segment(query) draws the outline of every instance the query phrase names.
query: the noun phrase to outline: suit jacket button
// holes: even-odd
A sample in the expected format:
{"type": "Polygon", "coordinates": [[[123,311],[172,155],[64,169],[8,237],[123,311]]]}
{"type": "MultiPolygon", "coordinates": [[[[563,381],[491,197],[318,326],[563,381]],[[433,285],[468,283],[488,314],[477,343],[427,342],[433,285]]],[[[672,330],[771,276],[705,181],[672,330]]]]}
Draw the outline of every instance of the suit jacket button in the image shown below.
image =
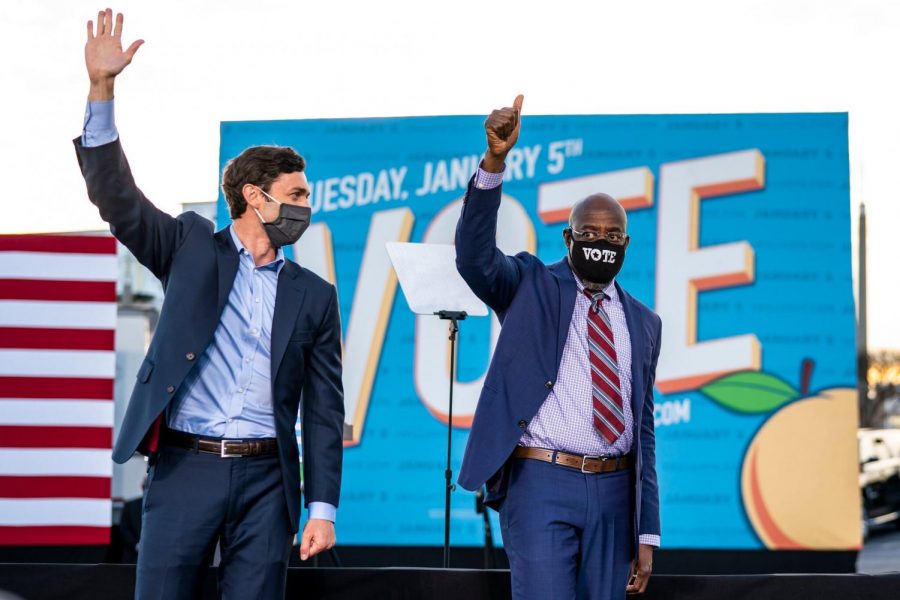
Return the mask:
{"type": "Polygon", "coordinates": [[[195,358],[195,354],[192,352],[188,352],[185,356],[188,361],[193,361],[195,358]]]}
{"type": "Polygon", "coordinates": [[[549,380],[544,384],[547,389],[552,389],[553,387],[553,382],[549,380]]]}
{"type": "Polygon", "coordinates": [[[168,393],[172,393],[175,391],[175,387],[171,385],[169,385],[166,389],[166,390],[168,393]]]}
{"type": "Polygon", "coordinates": [[[527,425],[527,423],[524,419],[518,421],[518,426],[523,429],[525,429],[527,425]]]}

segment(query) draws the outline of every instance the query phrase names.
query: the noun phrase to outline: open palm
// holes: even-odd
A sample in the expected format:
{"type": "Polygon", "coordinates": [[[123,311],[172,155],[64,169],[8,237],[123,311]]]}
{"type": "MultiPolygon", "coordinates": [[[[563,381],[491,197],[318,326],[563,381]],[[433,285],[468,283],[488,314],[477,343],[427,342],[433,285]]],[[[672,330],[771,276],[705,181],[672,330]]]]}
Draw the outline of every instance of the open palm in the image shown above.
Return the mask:
{"type": "Polygon", "coordinates": [[[115,78],[132,60],[139,47],[143,44],[143,40],[136,40],[126,50],[122,50],[121,36],[124,17],[121,13],[117,15],[113,25],[113,11],[108,9],[99,13],[95,31],[93,21],[88,21],[87,26],[88,39],[85,48],[85,62],[91,82],[99,82],[115,78]]]}

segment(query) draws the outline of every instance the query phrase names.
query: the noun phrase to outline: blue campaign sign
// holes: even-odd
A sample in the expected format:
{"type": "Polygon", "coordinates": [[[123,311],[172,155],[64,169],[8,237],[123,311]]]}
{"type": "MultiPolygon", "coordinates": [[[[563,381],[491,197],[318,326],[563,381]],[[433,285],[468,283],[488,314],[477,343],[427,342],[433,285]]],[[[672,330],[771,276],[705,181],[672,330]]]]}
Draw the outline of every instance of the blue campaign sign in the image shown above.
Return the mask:
{"type": "MultiPolygon", "coordinates": [[[[663,545],[670,548],[852,548],[859,545],[859,494],[856,475],[855,320],[851,275],[847,118],[845,114],[750,114],[740,115],[525,116],[518,144],[508,158],[498,229],[498,246],[508,254],[526,250],[551,263],[566,253],[561,233],[572,204],[592,192],[609,192],[628,209],[630,244],[619,283],[663,317],[663,344],[656,382],[656,430],[663,545]]],[[[337,284],[344,330],[344,379],[348,422],[354,426],[354,439],[347,444],[337,535],[343,544],[441,545],[450,349],[445,321],[412,314],[400,292],[385,249],[386,242],[451,243],[462,197],[484,149],[483,116],[222,123],[220,165],[252,144],[292,145],[307,159],[314,223],[292,251],[297,262],[337,284]]],[[[494,316],[462,322],[453,419],[454,469],[456,473],[499,325],[494,316]]],[[[453,544],[476,545],[482,543],[482,523],[471,494],[458,490],[452,498],[453,544]]],[[[219,195],[219,227],[228,224],[228,211],[219,195]]]]}

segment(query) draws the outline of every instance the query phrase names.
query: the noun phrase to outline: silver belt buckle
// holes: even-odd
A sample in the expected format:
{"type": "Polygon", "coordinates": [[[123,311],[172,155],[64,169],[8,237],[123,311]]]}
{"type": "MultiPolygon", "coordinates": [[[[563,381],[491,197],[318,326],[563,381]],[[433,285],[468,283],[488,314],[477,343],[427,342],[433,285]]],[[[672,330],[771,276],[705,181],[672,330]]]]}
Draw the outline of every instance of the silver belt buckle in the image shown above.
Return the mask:
{"type": "Polygon", "coordinates": [[[231,454],[226,451],[226,444],[227,442],[223,440],[221,443],[220,452],[220,458],[229,458],[242,457],[243,455],[239,453],[237,454],[231,454]]]}
{"type": "Polygon", "coordinates": [[[602,461],[600,462],[607,461],[608,457],[601,455],[591,456],[593,455],[584,455],[582,459],[581,472],[584,474],[594,474],[585,470],[586,461],[589,459],[594,459],[602,461]]]}

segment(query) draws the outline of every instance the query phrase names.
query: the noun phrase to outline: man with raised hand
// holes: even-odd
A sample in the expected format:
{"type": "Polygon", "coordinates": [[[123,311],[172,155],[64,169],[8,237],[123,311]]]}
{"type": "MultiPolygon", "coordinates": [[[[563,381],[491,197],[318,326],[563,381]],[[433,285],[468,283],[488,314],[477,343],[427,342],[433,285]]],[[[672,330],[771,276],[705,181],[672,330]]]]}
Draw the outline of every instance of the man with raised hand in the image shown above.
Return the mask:
{"type": "Polygon", "coordinates": [[[613,198],[601,192],[576,201],[562,235],[568,255],[549,266],[527,252],[507,257],[497,248],[495,239],[505,159],[519,137],[523,96],[518,96],[512,106],[493,111],[485,123],[488,151],[468,187],[456,233],[457,268],[468,285],[496,314],[503,325],[480,396],[458,482],[472,491],[487,483],[486,504],[499,509],[504,544],[511,565],[513,598],[538,600],[580,598],[611,600],[644,591],[651,572],[653,549],[660,544],[658,491],[655,462],[653,385],[660,346],[661,324],[658,316],[631,296],[615,281],[629,244],[626,213],[613,198]]]}
{"type": "Polygon", "coordinates": [[[99,13],[96,25],[88,21],[85,53],[90,89],[83,133],[74,144],[90,198],[116,237],[161,281],[166,292],[157,328],[142,365],[112,455],[121,464],[139,450],[150,457],[135,594],[136,598],[196,598],[217,541],[220,545],[219,594],[220,598],[284,598],[287,566],[301,506],[299,460],[295,429],[299,409],[303,425],[304,495],[310,514],[302,535],[300,553],[303,560],[335,545],[334,521],[340,490],[344,409],[341,376],[341,337],[336,288],[285,257],[281,247],[295,243],[310,223],[309,189],[303,158],[290,148],[270,146],[250,147],[229,162],[222,175],[222,186],[233,222],[216,233],[209,221],[190,211],[174,218],[158,209],[136,188],[113,119],[113,84],[143,43],[140,39],[122,50],[123,16],[108,9],[99,13]]]}

